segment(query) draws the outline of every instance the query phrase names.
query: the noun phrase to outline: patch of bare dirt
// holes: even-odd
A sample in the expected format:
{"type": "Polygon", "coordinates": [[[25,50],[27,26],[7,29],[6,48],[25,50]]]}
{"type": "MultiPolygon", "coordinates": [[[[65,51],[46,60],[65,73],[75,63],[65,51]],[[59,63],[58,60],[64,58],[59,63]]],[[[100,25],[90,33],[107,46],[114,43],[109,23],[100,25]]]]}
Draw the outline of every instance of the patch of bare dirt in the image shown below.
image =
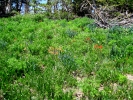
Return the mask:
{"type": "Polygon", "coordinates": [[[99,91],[103,91],[104,90],[104,86],[102,84],[98,89],[99,91]]]}
{"type": "Polygon", "coordinates": [[[118,86],[115,82],[113,85],[113,91],[116,92],[118,87],[118,86]]]}
{"type": "Polygon", "coordinates": [[[74,93],[74,95],[76,100],[81,100],[79,99],[83,98],[84,94],[80,89],[76,89],[74,93]]]}
{"type": "Polygon", "coordinates": [[[128,80],[133,81],[133,75],[129,74],[126,74],[126,76],[128,80]]]}
{"type": "Polygon", "coordinates": [[[117,93],[116,92],[118,88],[118,84],[116,83],[111,83],[111,85],[110,85],[113,90],[113,93],[117,93]]]}

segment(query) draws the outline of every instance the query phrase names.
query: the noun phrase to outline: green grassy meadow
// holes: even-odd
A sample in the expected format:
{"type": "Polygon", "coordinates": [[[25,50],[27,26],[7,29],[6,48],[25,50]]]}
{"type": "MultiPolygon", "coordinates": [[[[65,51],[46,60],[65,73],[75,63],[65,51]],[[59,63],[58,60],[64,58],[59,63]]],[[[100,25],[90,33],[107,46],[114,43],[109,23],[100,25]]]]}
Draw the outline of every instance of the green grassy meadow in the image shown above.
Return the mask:
{"type": "Polygon", "coordinates": [[[133,100],[133,83],[132,79],[129,79],[128,76],[132,77],[133,73],[133,27],[129,28],[124,28],[116,26],[109,29],[105,29],[99,28],[95,25],[93,20],[85,17],[83,18],[78,18],[69,21],[65,20],[54,20],[45,18],[43,15],[26,15],[24,16],[16,16],[9,18],[4,18],[0,19],[0,100],[78,100],[133,100]]]}

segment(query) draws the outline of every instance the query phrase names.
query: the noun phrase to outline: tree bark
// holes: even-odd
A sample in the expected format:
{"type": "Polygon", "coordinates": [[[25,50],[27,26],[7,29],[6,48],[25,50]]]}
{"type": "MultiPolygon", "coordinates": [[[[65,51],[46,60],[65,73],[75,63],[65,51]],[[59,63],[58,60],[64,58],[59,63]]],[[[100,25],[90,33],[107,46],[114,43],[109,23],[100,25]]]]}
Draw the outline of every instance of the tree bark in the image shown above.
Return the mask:
{"type": "Polygon", "coordinates": [[[29,11],[29,0],[26,0],[25,7],[25,13],[28,13],[29,11]]]}
{"type": "Polygon", "coordinates": [[[11,0],[8,0],[7,4],[6,5],[6,13],[10,13],[11,11],[11,0]]]}

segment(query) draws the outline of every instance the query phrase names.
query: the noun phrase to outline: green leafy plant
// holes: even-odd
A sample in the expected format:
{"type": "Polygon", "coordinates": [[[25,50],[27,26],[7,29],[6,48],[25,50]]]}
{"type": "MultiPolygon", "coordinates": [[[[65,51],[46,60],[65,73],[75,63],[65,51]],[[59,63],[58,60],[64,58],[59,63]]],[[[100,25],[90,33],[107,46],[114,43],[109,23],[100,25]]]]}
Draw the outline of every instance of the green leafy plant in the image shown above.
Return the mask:
{"type": "Polygon", "coordinates": [[[77,65],[74,58],[73,57],[70,53],[61,53],[59,56],[59,58],[61,61],[63,65],[68,72],[72,70],[76,70],[78,66],[77,65]]]}
{"type": "Polygon", "coordinates": [[[126,76],[124,76],[120,74],[118,76],[118,82],[121,84],[127,83],[127,79],[126,76]]]}
{"type": "Polygon", "coordinates": [[[69,29],[64,33],[66,34],[71,38],[72,38],[77,35],[77,32],[69,29]]]}

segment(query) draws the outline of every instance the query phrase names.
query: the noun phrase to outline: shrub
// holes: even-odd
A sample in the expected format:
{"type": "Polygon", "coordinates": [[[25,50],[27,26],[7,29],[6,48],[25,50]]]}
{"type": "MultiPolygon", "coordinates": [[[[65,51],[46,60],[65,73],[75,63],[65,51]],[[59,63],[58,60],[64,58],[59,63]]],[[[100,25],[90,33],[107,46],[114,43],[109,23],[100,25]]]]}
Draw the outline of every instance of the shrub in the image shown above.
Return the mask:
{"type": "Polygon", "coordinates": [[[67,71],[68,72],[74,70],[76,70],[78,66],[77,65],[73,56],[69,53],[61,53],[59,56],[59,58],[63,65],[67,71]]]}
{"type": "Polygon", "coordinates": [[[72,38],[79,33],[77,33],[77,32],[69,29],[64,33],[66,34],[71,38],[72,38]]]}

